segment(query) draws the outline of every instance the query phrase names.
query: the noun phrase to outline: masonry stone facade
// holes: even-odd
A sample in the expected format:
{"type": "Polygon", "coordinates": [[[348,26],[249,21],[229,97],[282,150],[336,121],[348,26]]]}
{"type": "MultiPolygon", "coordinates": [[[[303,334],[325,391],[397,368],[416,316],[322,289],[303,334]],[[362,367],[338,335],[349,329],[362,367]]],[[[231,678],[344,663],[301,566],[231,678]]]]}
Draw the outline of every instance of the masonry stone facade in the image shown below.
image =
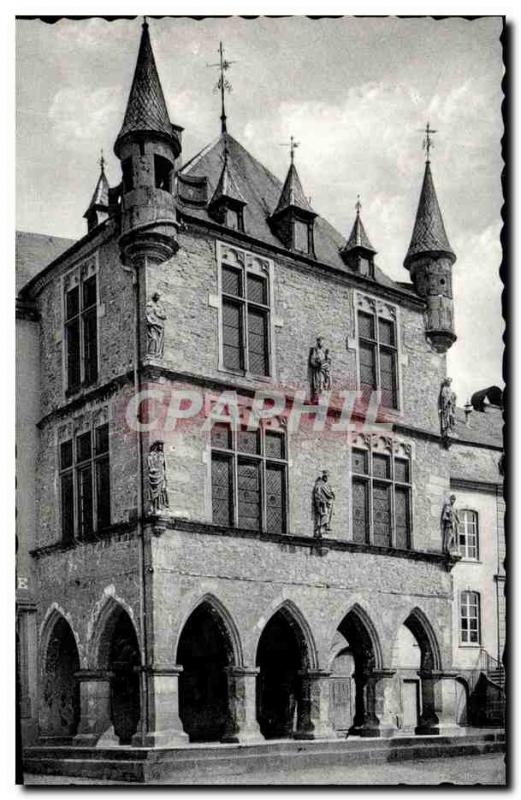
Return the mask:
{"type": "MultiPolygon", "coordinates": [[[[87,214],[89,232],[48,264],[34,263],[34,276],[19,292],[18,451],[18,652],[25,742],[166,746],[198,741],[251,742],[283,737],[394,736],[401,732],[442,733],[473,722],[473,690],[497,701],[503,686],[501,659],[504,646],[504,555],[500,410],[458,412],[450,442],[441,439],[437,399],[454,333],[452,305],[447,329],[433,322],[433,280],[426,303],[421,285],[393,282],[378,269],[359,215],[348,243],[308,207],[293,162],[284,187],[227,133],[182,167],[180,129],[169,122],[145,24],[125,121],[115,146],[124,172],[121,186],[109,188],[103,172],[87,214]],[[250,412],[258,390],[284,397],[284,407],[259,434],[224,426],[217,441],[207,418],[222,393],[250,412]],[[331,358],[333,390],[321,430],[315,423],[325,398],[310,404],[309,352],[321,336],[331,358]],[[325,535],[316,536],[312,487],[324,469],[336,496],[325,535]],[[445,552],[440,514],[452,491],[467,514],[454,550],[445,552]],[[164,349],[160,356],[147,354],[147,302],[160,295],[164,349]],[[275,233],[304,223],[314,247],[286,247],[275,233]],[[343,392],[362,392],[350,415],[351,429],[341,429],[343,392]],[[196,416],[179,413],[172,427],[172,398],[185,398],[179,412],[200,401],[196,416]],[[298,426],[290,418],[297,401],[307,406],[298,426]],[[162,492],[155,506],[150,503],[152,481],[162,492]],[[371,413],[367,386],[381,399],[371,413]],[[227,224],[239,208],[242,224],[227,224]],[[220,204],[219,221],[211,214],[214,202],[220,204]],[[477,529],[479,557],[471,547],[477,529]]],[[[453,262],[428,165],[406,267],[432,278],[441,262],[445,278],[453,262]]]]}

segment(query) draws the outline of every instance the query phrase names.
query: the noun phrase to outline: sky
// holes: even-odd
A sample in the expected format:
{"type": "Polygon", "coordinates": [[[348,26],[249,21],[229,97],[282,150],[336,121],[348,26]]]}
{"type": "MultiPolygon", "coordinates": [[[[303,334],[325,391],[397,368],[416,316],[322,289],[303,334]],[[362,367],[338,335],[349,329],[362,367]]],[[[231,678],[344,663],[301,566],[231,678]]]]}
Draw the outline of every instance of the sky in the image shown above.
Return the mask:
{"type": "MultiPolygon", "coordinates": [[[[288,169],[289,151],[283,145],[292,134],[297,139],[296,164],[305,190],[315,210],[347,236],[353,224],[357,194],[361,197],[363,221],[381,269],[397,281],[410,279],[403,265],[412,230],[424,169],[421,130],[428,120],[436,131],[430,162],[449,240],[458,258],[453,271],[457,340],[448,354],[448,369],[461,406],[475,390],[502,382],[503,321],[500,307],[501,215],[502,58],[500,41],[501,19],[351,18],[312,20],[300,16],[280,19],[149,19],[151,39],[171,121],[184,127],[183,158],[187,160],[220,134],[220,99],[214,88],[218,72],[206,65],[216,63],[221,39],[228,59],[235,62],[227,74],[233,90],[226,98],[229,132],[282,181],[288,169]]],[[[120,183],[120,166],[112,147],[122,122],[140,38],[140,19],[109,22],[94,18],[80,21],[62,20],[53,25],[36,20],[17,20],[17,229],[77,239],[86,232],[84,214],[98,177],[100,152],[103,148],[110,185],[120,183]]]]}

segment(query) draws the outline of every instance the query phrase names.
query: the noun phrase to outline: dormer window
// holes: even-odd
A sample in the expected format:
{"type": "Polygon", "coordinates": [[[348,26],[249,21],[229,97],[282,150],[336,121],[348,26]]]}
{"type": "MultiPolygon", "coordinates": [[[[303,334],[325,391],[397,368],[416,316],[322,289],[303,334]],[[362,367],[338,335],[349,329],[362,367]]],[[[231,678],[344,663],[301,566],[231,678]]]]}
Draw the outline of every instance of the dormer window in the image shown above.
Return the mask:
{"type": "Polygon", "coordinates": [[[225,222],[226,226],[234,230],[243,231],[244,229],[243,213],[241,209],[228,208],[226,211],[226,218],[225,222]]]}
{"type": "Polygon", "coordinates": [[[316,215],[304,193],[297,171],[293,162],[293,151],[292,160],[277,206],[270,218],[270,224],[274,233],[287,248],[314,258],[314,243],[313,232],[316,215]]]}
{"type": "Polygon", "coordinates": [[[170,193],[172,192],[173,164],[168,159],[156,154],[154,156],[154,164],[155,186],[157,189],[161,189],[170,193]]]}
{"type": "Polygon", "coordinates": [[[294,226],[294,249],[305,254],[313,253],[312,242],[312,225],[306,222],[296,219],[293,224],[294,226]]]}
{"type": "Polygon", "coordinates": [[[345,264],[353,271],[366,278],[374,279],[374,257],[376,251],[369,240],[363,225],[360,214],[361,204],[358,199],[356,205],[356,216],[354,224],[349,237],[340,252],[341,257],[345,264]]]}

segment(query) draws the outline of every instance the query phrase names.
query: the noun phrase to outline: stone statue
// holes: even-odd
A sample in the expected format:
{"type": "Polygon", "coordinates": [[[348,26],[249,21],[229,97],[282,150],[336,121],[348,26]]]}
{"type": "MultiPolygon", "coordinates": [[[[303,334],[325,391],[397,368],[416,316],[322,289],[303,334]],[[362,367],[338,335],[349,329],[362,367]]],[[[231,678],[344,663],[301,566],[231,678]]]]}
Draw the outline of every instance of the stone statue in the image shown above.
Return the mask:
{"type": "Polygon", "coordinates": [[[441,435],[443,439],[447,439],[449,434],[455,430],[456,414],[456,396],[451,387],[452,378],[447,377],[442,381],[438,401],[438,411],[440,419],[440,425],[441,435]]]}
{"type": "Polygon", "coordinates": [[[157,358],[162,358],[164,351],[164,327],[166,318],[166,314],[163,306],[160,302],[161,295],[156,291],[147,304],[146,309],[147,335],[147,355],[157,358]]]}
{"type": "Polygon", "coordinates": [[[161,509],[168,508],[169,504],[167,491],[166,468],[163,445],[163,442],[157,441],[151,444],[147,460],[148,470],[149,499],[152,513],[159,513],[161,509]]]}
{"type": "Polygon", "coordinates": [[[321,476],[317,478],[314,485],[313,492],[314,528],[314,537],[320,537],[331,530],[331,521],[333,509],[333,503],[335,499],[335,494],[328,482],[328,472],[324,470],[321,476]]]}
{"type": "Polygon", "coordinates": [[[332,380],[331,371],[331,357],[328,349],[324,349],[323,344],[323,339],[319,336],[316,341],[316,345],[310,350],[309,362],[311,373],[311,389],[313,397],[318,397],[322,391],[331,389],[332,380]]]}
{"type": "Polygon", "coordinates": [[[445,553],[452,554],[457,551],[458,545],[458,535],[459,517],[454,505],[456,501],[456,496],[451,494],[449,501],[444,504],[441,517],[441,521],[443,540],[443,549],[445,553]]]}

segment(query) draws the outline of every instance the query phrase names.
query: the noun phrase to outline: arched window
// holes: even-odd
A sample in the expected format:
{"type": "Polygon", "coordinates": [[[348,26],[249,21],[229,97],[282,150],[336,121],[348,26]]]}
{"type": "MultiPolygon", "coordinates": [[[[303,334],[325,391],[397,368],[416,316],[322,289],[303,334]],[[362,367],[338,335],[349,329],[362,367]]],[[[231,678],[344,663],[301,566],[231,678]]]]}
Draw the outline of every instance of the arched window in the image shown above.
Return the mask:
{"type": "Polygon", "coordinates": [[[460,619],[460,639],[462,644],[480,644],[480,596],[478,592],[470,591],[463,591],[461,594],[460,619]]]}
{"type": "Polygon", "coordinates": [[[459,554],[465,559],[477,560],[479,558],[478,535],[478,516],[477,512],[469,509],[464,509],[459,512],[458,540],[459,554]]]}

